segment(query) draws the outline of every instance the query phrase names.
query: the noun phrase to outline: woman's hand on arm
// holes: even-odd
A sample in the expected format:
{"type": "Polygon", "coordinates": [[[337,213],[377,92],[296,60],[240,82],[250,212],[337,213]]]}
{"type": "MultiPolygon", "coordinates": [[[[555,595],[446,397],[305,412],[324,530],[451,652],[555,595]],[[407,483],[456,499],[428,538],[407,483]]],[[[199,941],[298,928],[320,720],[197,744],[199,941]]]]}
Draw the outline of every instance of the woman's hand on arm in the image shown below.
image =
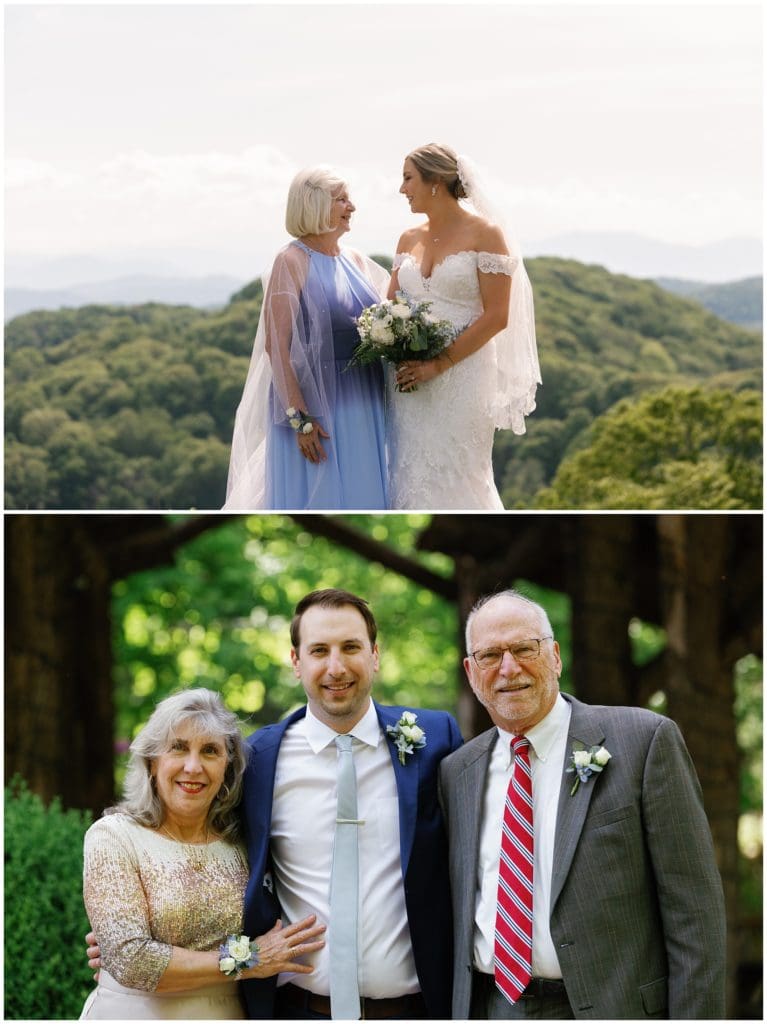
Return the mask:
{"type": "Polygon", "coordinates": [[[316,924],[316,915],[311,915],[301,921],[283,928],[281,920],[277,921],[271,930],[256,940],[259,948],[259,964],[243,971],[242,978],[265,978],[283,972],[310,974],[315,969],[308,965],[296,962],[295,958],[318,951],[325,945],[323,935],[326,929],[325,925],[316,924]]]}
{"type": "MultiPolygon", "coordinates": [[[[311,915],[301,921],[283,928],[280,920],[266,934],[255,939],[259,949],[259,964],[241,971],[240,979],[267,978],[284,971],[294,973],[311,974],[314,967],[297,962],[295,958],[317,951],[325,945],[322,937],[326,926],[316,924],[316,915],[311,915]]],[[[156,988],[157,992],[178,992],[196,989],[214,984],[238,980],[235,976],[226,975],[219,970],[219,951],[200,952],[173,946],[171,959],[156,988]]]]}
{"type": "MultiPolygon", "coordinates": [[[[314,970],[311,966],[296,962],[295,958],[318,951],[324,946],[325,926],[316,924],[316,914],[284,928],[279,919],[270,931],[256,939],[259,950],[259,963],[241,972],[241,978],[265,978],[284,971],[308,974],[314,970]]],[[[173,946],[170,960],[157,986],[156,991],[171,992],[190,990],[218,983],[224,983],[237,979],[222,973],[219,968],[219,955],[217,951],[196,951],[173,946]]],[[[98,979],[98,970],[101,966],[101,952],[94,932],[86,934],[88,962],[90,968],[97,971],[93,978],[98,979]]]]}
{"type": "Polygon", "coordinates": [[[86,954],[88,958],[88,967],[94,971],[94,980],[98,981],[101,964],[100,953],[100,949],[97,943],[95,934],[91,931],[85,935],[86,949],[86,954]]]}

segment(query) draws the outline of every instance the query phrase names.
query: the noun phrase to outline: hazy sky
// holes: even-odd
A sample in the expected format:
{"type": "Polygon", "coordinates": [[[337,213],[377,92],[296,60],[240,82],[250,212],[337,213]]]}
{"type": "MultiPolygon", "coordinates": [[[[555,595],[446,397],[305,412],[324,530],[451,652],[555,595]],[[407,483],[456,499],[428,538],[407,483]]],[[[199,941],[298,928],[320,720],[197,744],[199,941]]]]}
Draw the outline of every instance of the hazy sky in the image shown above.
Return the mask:
{"type": "Polygon", "coordinates": [[[761,233],[762,120],[761,101],[761,5],[389,4],[283,5],[6,5],[5,10],[6,251],[12,255],[134,251],[173,253],[186,268],[253,276],[284,239],[284,195],[297,168],[324,161],[338,165],[349,177],[358,211],[349,241],[366,251],[392,252],[398,233],[415,221],[397,192],[403,155],[428,140],[446,142],[480,162],[511,209],[523,245],[568,231],[633,231],[664,241],[692,244],[761,233]]]}

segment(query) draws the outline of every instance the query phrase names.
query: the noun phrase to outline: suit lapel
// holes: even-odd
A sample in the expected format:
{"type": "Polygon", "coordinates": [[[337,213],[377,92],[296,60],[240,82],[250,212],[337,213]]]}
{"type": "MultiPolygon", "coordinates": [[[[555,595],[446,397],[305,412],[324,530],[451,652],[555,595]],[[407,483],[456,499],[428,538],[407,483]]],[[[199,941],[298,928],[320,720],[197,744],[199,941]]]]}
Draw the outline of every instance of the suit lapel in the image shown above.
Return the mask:
{"type": "Polygon", "coordinates": [[[565,883],[587,814],[594,788],[593,784],[580,785],[574,795],[570,796],[576,775],[566,773],[574,746],[581,743],[586,749],[604,742],[604,732],[594,711],[573,698],[563,695],[571,705],[572,711],[563,766],[556,826],[550,904],[552,912],[565,883]]]}
{"type": "Polygon", "coordinates": [[[258,737],[252,746],[249,757],[249,776],[252,787],[249,794],[247,821],[247,829],[250,833],[252,842],[268,846],[270,838],[275,776],[280,745],[288,728],[306,715],[306,707],[303,707],[272,728],[266,736],[258,737]]]}
{"type": "Polygon", "coordinates": [[[403,879],[406,874],[412,849],[417,821],[418,801],[418,787],[423,751],[416,751],[411,755],[407,755],[405,765],[400,764],[396,747],[387,734],[386,729],[389,725],[395,726],[401,714],[401,709],[381,706],[374,702],[375,709],[383,732],[383,739],[388,748],[394,771],[398,797],[400,833],[400,851],[403,879]]]}
{"type": "Polygon", "coordinates": [[[483,804],[490,754],[498,738],[497,728],[493,728],[478,736],[473,745],[474,757],[462,770],[456,781],[456,805],[460,816],[457,825],[458,835],[464,837],[459,847],[463,850],[465,876],[473,888],[477,874],[477,867],[479,855],[480,833],[483,804]]]}

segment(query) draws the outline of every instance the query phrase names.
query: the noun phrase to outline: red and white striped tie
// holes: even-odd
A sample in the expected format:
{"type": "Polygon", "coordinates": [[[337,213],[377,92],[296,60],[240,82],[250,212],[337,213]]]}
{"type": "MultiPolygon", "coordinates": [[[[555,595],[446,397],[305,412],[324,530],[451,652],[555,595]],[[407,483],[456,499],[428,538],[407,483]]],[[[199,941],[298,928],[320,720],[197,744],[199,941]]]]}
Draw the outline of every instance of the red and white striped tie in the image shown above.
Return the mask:
{"type": "Polygon", "coordinates": [[[511,1004],[515,1003],[530,982],[532,974],[533,853],[534,849],[532,785],[528,748],[530,743],[523,735],[512,739],[514,762],[505,802],[499,870],[498,901],[495,943],[495,983],[511,1004]]]}

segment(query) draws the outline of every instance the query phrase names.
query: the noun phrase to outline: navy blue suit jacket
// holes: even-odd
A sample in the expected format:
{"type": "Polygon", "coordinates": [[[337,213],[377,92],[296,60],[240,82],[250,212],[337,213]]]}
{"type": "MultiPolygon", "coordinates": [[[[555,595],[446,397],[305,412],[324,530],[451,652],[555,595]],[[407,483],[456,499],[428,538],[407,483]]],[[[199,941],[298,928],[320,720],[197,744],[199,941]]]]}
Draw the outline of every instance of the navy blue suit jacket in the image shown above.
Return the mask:
{"type": "MultiPolygon", "coordinates": [[[[416,969],[429,1017],[449,1019],[451,1008],[452,940],[446,833],[437,798],[438,771],[440,760],[463,744],[456,721],[446,712],[415,709],[426,736],[426,746],[407,756],[405,765],[400,765],[394,743],[388,740],[398,790],[401,858],[407,912],[416,969]]],[[[280,912],[271,881],[270,832],[276,763],[280,745],[287,729],[306,714],[305,706],[281,722],[260,729],[247,740],[250,750],[241,806],[250,870],[244,913],[244,932],[252,936],[263,934],[272,927],[280,912]]],[[[273,1019],[276,978],[241,982],[249,1018],[273,1019]]],[[[374,705],[385,736],[387,725],[395,725],[405,708],[374,705]]]]}

